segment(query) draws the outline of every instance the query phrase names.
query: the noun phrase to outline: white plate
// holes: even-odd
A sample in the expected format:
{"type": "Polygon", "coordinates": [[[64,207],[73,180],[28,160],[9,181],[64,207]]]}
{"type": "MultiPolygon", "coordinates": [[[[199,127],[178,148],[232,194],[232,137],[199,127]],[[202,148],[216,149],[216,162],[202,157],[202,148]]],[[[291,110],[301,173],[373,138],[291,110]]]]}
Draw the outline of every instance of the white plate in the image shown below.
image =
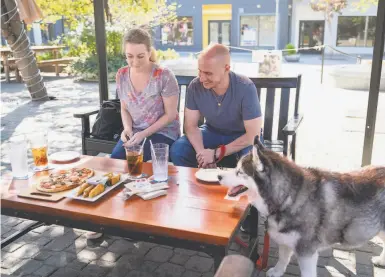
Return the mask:
{"type": "Polygon", "coordinates": [[[223,171],[219,169],[200,169],[195,173],[195,177],[200,180],[202,181],[216,183],[214,182],[219,182],[217,175],[221,172],[223,171]]]}
{"type": "Polygon", "coordinates": [[[128,175],[126,174],[122,174],[119,182],[112,186],[107,186],[104,192],[92,198],[86,197],[88,198],[81,197],[83,196],[78,196],[76,195],[80,187],[76,188],[69,192],[66,196],[68,198],[80,200],[88,202],[94,202],[96,201],[115,188],[125,181],[127,180],[128,175]]]}
{"type": "Polygon", "coordinates": [[[80,157],[80,155],[78,152],[72,151],[64,151],[60,152],[57,152],[49,156],[52,161],[61,162],[68,162],[76,159],[80,157]]]}

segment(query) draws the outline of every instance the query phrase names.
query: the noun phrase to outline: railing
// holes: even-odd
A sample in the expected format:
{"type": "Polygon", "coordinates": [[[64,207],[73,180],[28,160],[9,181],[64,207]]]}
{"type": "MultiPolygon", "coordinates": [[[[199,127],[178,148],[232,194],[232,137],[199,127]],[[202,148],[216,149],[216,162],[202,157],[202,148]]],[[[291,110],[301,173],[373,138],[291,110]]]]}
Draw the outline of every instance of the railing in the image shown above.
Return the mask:
{"type": "MultiPolygon", "coordinates": [[[[329,45],[323,45],[319,46],[309,47],[304,47],[292,49],[285,49],[277,50],[278,51],[286,52],[291,51],[308,50],[316,50],[321,51],[322,56],[321,69],[321,85],[323,81],[324,66],[325,54],[325,50],[326,48],[330,48],[331,50],[343,55],[347,57],[356,59],[356,64],[361,64],[362,59],[360,55],[355,55],[347,53],[344,52],[333,47],[329,45]]],[[[228,46],[228,48],[252,52],[258,50],[245,48],[240,47],[228,46]]],[[[201,51],[193,54],[193,57],[196,58],[201,52],[201,51]]],[[[275,50],[271,50],[272,51],[277,51],[275,50]]],[[[266,50],[266,51],[270,51],[270,50],[266,50]]]]}

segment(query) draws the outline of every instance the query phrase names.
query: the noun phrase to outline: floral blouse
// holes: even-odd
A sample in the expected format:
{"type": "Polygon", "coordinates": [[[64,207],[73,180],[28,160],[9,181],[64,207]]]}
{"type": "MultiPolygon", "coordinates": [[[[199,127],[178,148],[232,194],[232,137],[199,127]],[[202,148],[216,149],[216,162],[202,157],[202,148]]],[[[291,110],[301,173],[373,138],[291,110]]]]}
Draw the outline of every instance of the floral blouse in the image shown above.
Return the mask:
{"type": "MultiPolygon", "coordinates": [[[[165,114],[164,104],[162,97],[169,97],[175,95],[179,95],[179,89],[177,81],[174,74],[168,68],[162,68],[158,65],[154,64],[149,82],[146,88],[141,92],[136,93],[131,82],[130,75],[130,70],[128,66],[119,69],[116,76],[117,90],[118,95],[121,102],[130,114],[133,122],[133,132],[135,133],[146,129],[157,121],[162,116],[165,114]]],[[[180,127],[179,114],[177,114],[176,118],[168,125],[158,131],[157,133],[165,136],[175,141],[180,135],[180,127]]]]}

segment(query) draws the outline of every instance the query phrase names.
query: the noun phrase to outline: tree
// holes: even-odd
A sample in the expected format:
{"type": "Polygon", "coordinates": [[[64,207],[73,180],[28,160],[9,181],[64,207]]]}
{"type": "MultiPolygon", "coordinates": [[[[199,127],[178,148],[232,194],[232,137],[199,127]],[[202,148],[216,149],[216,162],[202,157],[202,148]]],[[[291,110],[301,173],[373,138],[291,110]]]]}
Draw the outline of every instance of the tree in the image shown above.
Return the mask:
{"type": "Polygon", "coordinates": [[[359,0],[358,2],[354,3],[353,4],[354,7],[362,11],[363,11],[367,10],[370,6],[374,6],[378,5],[378,0],[359,0]]]}
{"type": "MultiPolygon", "coordinates": [[[[107,21],[115,25],[119,25],[123,27],[129,27],[133,25],[141,25],[156,26],[174,18],[176,15],[175,11],[177,7],[176,3],[167,4],[165,0],[93,0],[96,1],[105,1],[105,10],[107,21]]],[[[66,26],[71,30],[75,30],[80,25],[88,21],[93,21],[93,4],[92,0],[61,1],[53,0],[36,0],[38,4],[45,16],[41,23],[54,22],[64,17],[66,26]]]]}
{"type": "Polygon", "coordinates": [[[330,22],[331,18],[333,17],[335,13],[341,13],[341,12],[347,5],[347,0],[312,0],[310,4],[311,8],[315,11],[319,11],[324,13],[325,19],[330,22]]]}
{"type": "Polygon", "coordinates": [[[16,5],[15,0],[1,0],[1,29],[3,37],[7,40],[7,42],[14,54],[14,57],[17,59],[16,64],[29,91],[32,100],[49,100],[43,80],[38,69],[35,57],[31,50],[30,43],[25,31],[25,24],[21,21],[19,13],[16,5]]]}

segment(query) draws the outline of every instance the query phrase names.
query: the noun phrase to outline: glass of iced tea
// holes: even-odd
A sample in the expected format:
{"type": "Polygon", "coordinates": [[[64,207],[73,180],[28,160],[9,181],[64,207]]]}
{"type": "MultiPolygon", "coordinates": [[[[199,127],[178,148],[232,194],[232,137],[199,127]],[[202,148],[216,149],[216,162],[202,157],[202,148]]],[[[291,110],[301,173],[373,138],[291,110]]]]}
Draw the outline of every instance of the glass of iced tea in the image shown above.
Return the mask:
{"type": "Polygon", "coordinates": [[[133,177],[139,177],[142,175],[143,159],[143,150],[141,145],[134,145],[130,146],[124,146],[126,151],[126,157],[128,169],[128,173],[133,177]]]}
{"type": "Polygon", "coordinates": [[[36,169],[41,170],[48,168],[48,154],[47,156],[48,149],[48,145],[47,132],[37,132],[39,133],[34,133],[29,136],[30,146],[31,144],[32,155],[36,169]]]}

